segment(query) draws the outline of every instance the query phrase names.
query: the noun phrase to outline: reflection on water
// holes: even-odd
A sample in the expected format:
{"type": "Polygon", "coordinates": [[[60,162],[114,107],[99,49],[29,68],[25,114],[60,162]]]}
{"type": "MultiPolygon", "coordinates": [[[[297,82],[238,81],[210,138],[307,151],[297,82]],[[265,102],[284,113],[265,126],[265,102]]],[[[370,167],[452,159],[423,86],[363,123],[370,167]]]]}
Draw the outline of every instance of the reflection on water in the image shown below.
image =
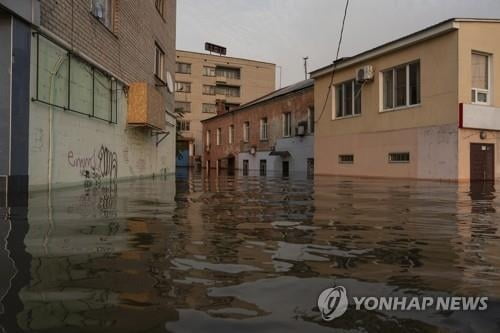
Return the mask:
{"type": "Polygon", "coordinates": [[[28,219],[12,211],[0,223],[0,325],[10,332],[326,332],[336,328],[351,332],[498,332],[500,328],[500,261],[499,202],[493,185],[460,185],[448,183],[316,177],[313,181],[301,176],[279,177],[237,174],[233,176],[190,174],[182,169],[177,178],[142,180],[118,184],[116,188],[75,188],[31,195],[28,219]],[[390,312],[357,311],[351,306],[344,316],[330,323],[322,322],[316,304],[318,294],[335,283],[345,286],[351,296],[450,295],[490,297],[489,310],[484,312],[390,312]]]}

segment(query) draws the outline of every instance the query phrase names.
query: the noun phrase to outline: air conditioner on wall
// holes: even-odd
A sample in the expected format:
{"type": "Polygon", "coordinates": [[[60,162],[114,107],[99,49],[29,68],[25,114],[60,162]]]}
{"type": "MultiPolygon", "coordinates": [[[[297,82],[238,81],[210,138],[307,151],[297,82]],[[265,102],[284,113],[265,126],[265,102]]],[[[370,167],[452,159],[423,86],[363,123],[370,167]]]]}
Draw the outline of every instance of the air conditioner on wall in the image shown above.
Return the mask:
{"type": "Polygon", "coordinates": [[[369,65],[363,67],[358,69],[356,74],[356,78],[357,82],[363,83],[369,81],[373,80],[374,76],[374,73],[373,66],[369,65]]]}

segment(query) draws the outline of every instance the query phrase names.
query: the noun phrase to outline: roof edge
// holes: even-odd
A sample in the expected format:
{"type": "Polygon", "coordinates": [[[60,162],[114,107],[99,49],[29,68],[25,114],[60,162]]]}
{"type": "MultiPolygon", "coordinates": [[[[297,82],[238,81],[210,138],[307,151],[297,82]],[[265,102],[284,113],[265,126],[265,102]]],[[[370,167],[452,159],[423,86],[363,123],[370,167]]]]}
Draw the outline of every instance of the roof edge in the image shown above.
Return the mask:
{"type": "Polygon", "coordinates": [[[274,63],[270,62],[257,60],[239,57],[225,56],[221,56],[213,54],[206,53],[194,51],[184,50],[180,49],[176,49],[176,55],[177,57],[177,52],[181,52],[194,54],[198,55],[205,56],[213,57],[217,59],[233,59],[240,60],[257,63],[265,64],[269,65],[278,66],[274,63]]]}

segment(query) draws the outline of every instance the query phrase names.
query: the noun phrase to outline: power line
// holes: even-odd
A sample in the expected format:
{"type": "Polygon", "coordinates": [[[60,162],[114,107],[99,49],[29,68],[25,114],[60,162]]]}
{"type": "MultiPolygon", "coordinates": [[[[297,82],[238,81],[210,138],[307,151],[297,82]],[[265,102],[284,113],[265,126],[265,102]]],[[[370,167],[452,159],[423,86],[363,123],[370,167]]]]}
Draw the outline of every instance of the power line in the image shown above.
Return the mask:
{"type": "Polygon", "coordinates": [[[344,29],[350,0],[346,0],[346,4],[344,12],[340,34],[338,45],[336,53],[336,57],[332,65],[333,65],[332,70],[330,82],[324,104],[321,112],[316,122],[317,124],[320,120],[325,110],[331,93],[334,77],[336,67],[336,63],[339,58],[339,55],[342,42],[344,29]]]}

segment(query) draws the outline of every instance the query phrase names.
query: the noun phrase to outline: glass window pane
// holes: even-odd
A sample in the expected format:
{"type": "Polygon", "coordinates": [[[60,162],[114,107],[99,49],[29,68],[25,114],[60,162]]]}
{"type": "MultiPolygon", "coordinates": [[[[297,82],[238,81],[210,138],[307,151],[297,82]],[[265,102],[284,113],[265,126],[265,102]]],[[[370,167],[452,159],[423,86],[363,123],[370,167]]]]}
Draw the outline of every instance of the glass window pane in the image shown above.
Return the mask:
{"type": "Polygon", "coordinates": [[[488,89],[488,56],[480,54],[474,53],[472,55],[472,88],[488,89]]]}
{"type": "Polygon", "coordinates": [[[343,115],[343,92],[342,85],[340,85],[336,87],[336,117],[342,117],[343,115]]]}
{"type": "Polygon", "coordinates": [[[354,90],[355,97],[354,95],[354,102],[355,106],[354,110],[354,114],[358,115],[361,114],[361,102],[362,88],[361,90],[362,85],[356,82],[354,84],[355,89],[354,90]]]}
{"type": "Polygon", "coordinates": [[[488,101],[487,93],[483,92],[479,92],[478,90],[477,95],[477,102],[483,103],[487,103],[488,101]]]}
{"type": "Polygon", "coordinates": [[[410,78],[409,76],[410,90],[410,105],[419,104],[420,102],[420,63],[414,63],[409,65],[409,72],[410,78]]]}
{"type": "Polygon", "coordinates": [[[351,116],[353,112],[353,82],[349,82],[344,84],[345,102],[345,116],[351,116]]]}
{"type": "Polygon", "coordinates": [[[389,109],[393,108],[393,72],[391,69],[390,71],[384,72],[383,75],[383,87],[384,109],[389,109]]]}
{"type": "Polygon", "coordinates": [[[404,66],[395,69],[396,77],[396,107],[402,106],[406,106],[407,105],[406,98],[407,91],[406,80],[406,66],[404,66]]]}

